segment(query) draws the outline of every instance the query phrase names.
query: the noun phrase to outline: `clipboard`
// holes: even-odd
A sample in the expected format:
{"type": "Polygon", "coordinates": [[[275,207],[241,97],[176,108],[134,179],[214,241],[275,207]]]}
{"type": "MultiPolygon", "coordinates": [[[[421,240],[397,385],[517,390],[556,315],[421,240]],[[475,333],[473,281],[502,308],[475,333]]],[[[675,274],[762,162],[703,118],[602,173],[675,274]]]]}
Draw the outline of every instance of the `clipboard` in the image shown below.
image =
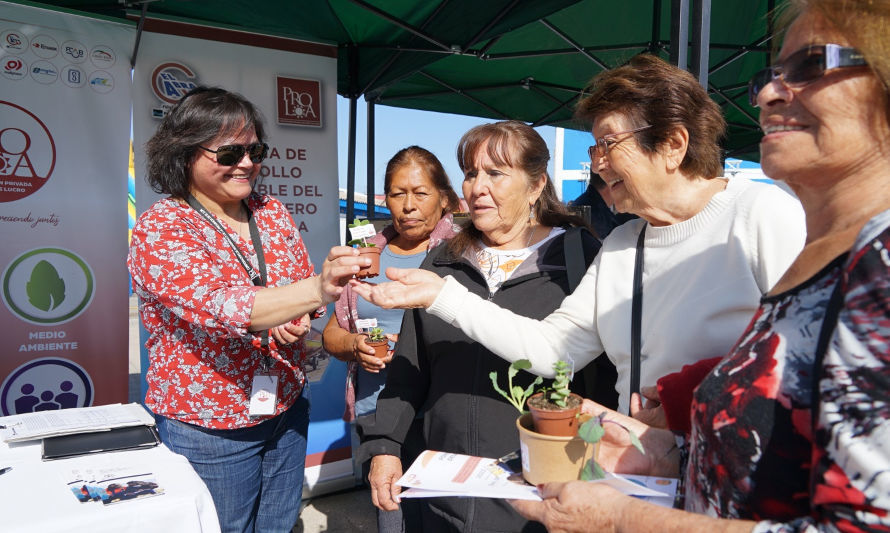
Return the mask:
{"type": "Polygon", "coordinates": [[[105,431],[72,434],[46,438],[42,439],[42,459],[46,461],[99,453],[156,447],[161,442],[155,426],[139,425],[115,428],[105,431]]]}

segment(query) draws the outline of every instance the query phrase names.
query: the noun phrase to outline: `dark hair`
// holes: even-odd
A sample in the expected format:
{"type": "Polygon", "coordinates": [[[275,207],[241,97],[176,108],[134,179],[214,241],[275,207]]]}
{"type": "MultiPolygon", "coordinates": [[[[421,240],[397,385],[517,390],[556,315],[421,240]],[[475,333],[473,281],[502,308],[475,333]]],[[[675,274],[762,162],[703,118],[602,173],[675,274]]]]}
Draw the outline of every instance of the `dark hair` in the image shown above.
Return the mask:
{"type": "MultiPolygon", "coordinates": [[[[457,151],[458,164],[464,173],[475,170],[475,160],[480,149],[485,145],[488,157],[497,165],[521,169],[529,176],[527,186],[532,187],[542,175],[545,179],[545,186],[533,208],[535,219],[540,223],[547,226],[563,226],[567,225],[587,227],[586,223],[579,217],[571,214],[557,197],[555,189],[547,171],[547,166],[550,156],[546,143],[533,128],[520,121],[502,121],[477,126],[466,132],[459,141],[457,151]]],[[[473,245],[482,237],[482,233],[469,220],[464,226],[461,232],[449,241],[448,246],[453,253],[460,254],[473,245]]]]}
{"type": "Polygon", "coordinates": [[[225,134],[236,134],[253,129],[261,143],[265,136],[261,114],[250,102],[240,95],[221,88],[199,86],[189,92],[166,114],[157,131],[146,144],[147,180],[153,191],[181,199],[188,197],[190,181],[190,167],[199,146],[225,134]]]}
{"type": "Polygon", "coordinates": [[[400,150],[388,161],[385,172],[384,185],[384,191],[387,195],[390,189],[393,176],[398,170],[406,166],[415,165],[420,168],[433,185],[447,200],[447,206],[441,215],[458,210],[459,206],[459,198],[454,190],[448,177],[441,163],[436,156],[429,151],[416,145],[413,145],[400,150]]]}
{"type": "Polygon", "coordinates": [[[890,63],[890,2],[865,2],[858,0],[791,0],[779,6],[776,21],[777,31],[783,38],[772,41],[776,52],[784,39],[784,35],[795,20],[806,12],[817,14],[827,23],[847,39],[851,45],[862,53],[875,76],[882,85],[883,101],[887,116],[890,117],[890,63]]]}
{"type": "Polygon", "coordinates": [[[631,122],[631,127],[641,127],[648,124],[653,127],[634,134],[643,152],[653,153],[668,139],[675,127],[683,125],[689,133],[689,144],[680,168],[688,174],[699,177],[711,178],[722,175],[722,150],[719,144],[725,134],[726,123],[719,106],[712,100],[693,75],[651,54],[641,54],[632,58],[628,64],[611,70],[603,71],[593,78],[585,89],[586,96],[577,104],[575,117],[591,125],[600,116],[613,112],[623,113],[631,122]]]}

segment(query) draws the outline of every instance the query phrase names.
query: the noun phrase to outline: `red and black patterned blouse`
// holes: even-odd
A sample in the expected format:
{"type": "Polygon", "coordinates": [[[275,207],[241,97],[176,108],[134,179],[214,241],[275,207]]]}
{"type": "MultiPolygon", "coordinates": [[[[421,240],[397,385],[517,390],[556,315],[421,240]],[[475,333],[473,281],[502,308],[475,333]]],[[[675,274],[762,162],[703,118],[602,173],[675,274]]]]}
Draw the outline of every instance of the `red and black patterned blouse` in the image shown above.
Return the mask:
{"type": "Polygon", "coordinates": [[[749,327],[729,355],[721,361],[696,390],[686,483],[686,509],[726,518],[760,520],[754,532],[841,531],[890,531],[890,312],[890,211],[873,218],[862,231],[851,253],[841,256],[808,281],[785,293],[764,298],[749,327]],[[840,278],[843,301],[837,325],[822,363],[816,429],[812,429],[816,345],[832,290],[840,278]]]}
{"type": "MultiPolygon", "coordinates": [[[[146,404],[155,414],[208,428],[227,429],[253,426],[270,417],[248,417],[249,393],[252,379],[266,353],[273,358],[272,370],[279,375],[277,415],[289,408],[300,395],[305,380],[303,366],[306,351],[302,341],[278,347],[272,338],[267,348],[261,348],[259,332],[248,331],[255,294],[258,290],[234,255],[228,241],[186,203],[167,198],[157,202],[139,218],[133,231],[128,260],[135,291],[139,298],[141,319],[150,336],[146,344],[149,353],[146,404]]],[[[267,286],[282,286],[315,275],[308,254],[290,215],[277,199],[253,194],[246,200],[260,231],[267,271],[267,286]]],[[[243,253],[258,270],[257,258],[252,244],[223,223],[243,253]]]]}

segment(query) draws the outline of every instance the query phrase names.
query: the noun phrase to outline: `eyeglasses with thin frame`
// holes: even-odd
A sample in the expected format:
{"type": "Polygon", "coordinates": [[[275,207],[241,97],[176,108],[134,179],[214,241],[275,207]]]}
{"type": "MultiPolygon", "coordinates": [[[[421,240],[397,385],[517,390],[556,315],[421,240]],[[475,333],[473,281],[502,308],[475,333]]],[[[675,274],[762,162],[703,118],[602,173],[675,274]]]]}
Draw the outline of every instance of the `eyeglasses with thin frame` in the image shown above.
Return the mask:
{"type": "Polygon", "coordinates": [[[768,67],[756,73],[748,83],[748,90],[749,102],[753,107],[757,107],[757,98],[760,92],[773,80],[778,80],[788,87],[802,87],[820,78],[829,70],[840,68],[866,66],[866,62],[863,55],[855,48],[832,44],[807,46],[791,54],[779,64],[768,67]]]}
{"type": "Polygon", "coordinates": [[[641,131],[651,128],[653,125],[647,125],[626,131],[607,134],[600,138],[595,139],[596,144],[588,147],[588,154],[592,163],[596,157],[603,157],[608,155],[610,149],[615,145],[629,138],[628,136],[623,139],[616,140],[615,137],[622,135],[635,133],[641,131]]]}
{"type": "Polygon", "coordinates": [[[250,161],[256,164],[260,163],[267,157],[269,146],[265,143],[258,142],[245,145],[235,144],[221,146],[215,150],[204,147],[199,145],[198,147],[208,152],[216,154],[216,160],[220,165],[227,166],[233,166],[239,163],[247,152],[250,161]]]}

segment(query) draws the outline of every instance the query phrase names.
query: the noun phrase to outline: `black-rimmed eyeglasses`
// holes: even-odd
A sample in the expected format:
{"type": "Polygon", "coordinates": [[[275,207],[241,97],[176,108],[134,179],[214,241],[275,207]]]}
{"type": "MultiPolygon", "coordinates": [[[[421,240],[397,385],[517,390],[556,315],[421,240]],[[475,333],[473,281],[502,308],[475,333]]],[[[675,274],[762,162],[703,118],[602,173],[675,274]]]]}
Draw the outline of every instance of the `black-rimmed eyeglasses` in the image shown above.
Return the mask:
{"type": "Polygon", "coordinates": [[[653,125],[647,125],[626,131],[607,134],[600,138],[595,139],[596,144],[588,147],[588,155],[592,163],[596,157],[603,157],[608,155],[610,149],[615,145],[630,137],[626,137],[622,139],[616,139],[616,137],[627,134],[631,134],[651,128],[653,125]]]}
{"type": "Polygon", "coordinates": [[[838,68],[864,66],[868,65],[863,56],[857,49],[834,44],[811,45],[794,52],[779,64],[768,67],[756,73],[748,83],[748,89],[749,101],[752,106],[757,107],[757,97],[766,85],[777,79],[788,87],[802,87],[820,78],[829,70],[838,68]]]}
{"type": "Polygon", "coordinates": [[[234,144],[221,146],[215,150],[210,149],[199,145],[199,148],[211,153],[215,153],[217,163],[224,166],[232,166],[237,164],[244,156],[246,152],[250,160],[256,164],[261,163],[267,156],[269,146],[265,143],[258,142],[246,145],[234,144]]]}

